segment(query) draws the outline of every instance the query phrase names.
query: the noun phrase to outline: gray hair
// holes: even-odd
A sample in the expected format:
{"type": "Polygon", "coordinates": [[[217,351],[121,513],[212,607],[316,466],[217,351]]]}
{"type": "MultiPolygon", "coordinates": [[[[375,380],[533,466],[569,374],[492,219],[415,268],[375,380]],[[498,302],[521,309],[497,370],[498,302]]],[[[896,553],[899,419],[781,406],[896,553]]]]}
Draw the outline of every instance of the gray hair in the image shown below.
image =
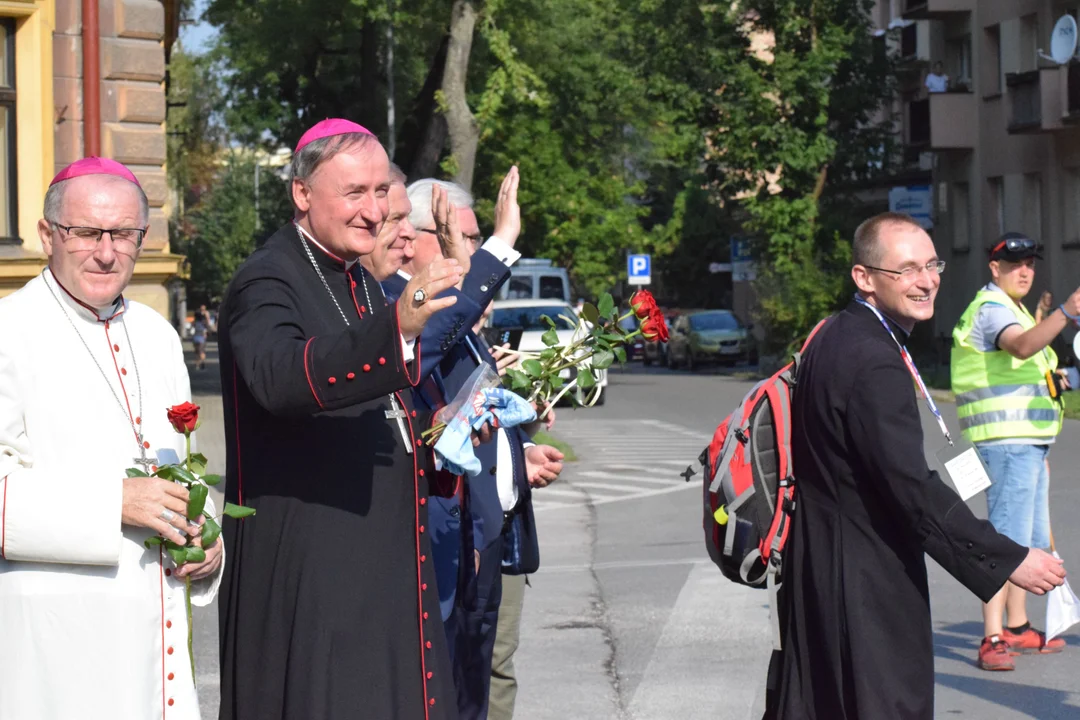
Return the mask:
{"type": "Polygon", "coordinates": [[[379,140],[372,134],[355,132],[335,135],[319,139],[309,143],[295,153],[289,166],[286,182],[290,200],[292,196],[293,181],[297,179],[304,181],[308,180],[322,164],[340,153],[356,149],[366,148],[372,145],[379,145],[379,140]]]}
{"type": "Polygon", "coordinates": [[[395,163],[391,162],[390,167],[389,176],[391,184],[400,184],[404,185],[407,184],[407,177],[403,170],[395,163]]]}
{"type": "MultiPolygon", "coordinates": [[[[46,221],[54,224],[62,222],[63,214],[63,205],[66,187],[70,181],[78,178],[70,178],[56,183],[48,188],[44,199],[43,216],[46,221]]],[[[114,176],[110,176],[134,188],[138,199],[141,224],[145,226],[149,221],[149,206],[148,199],[142,187],[124,178],[114,176]]]]}
{"type": "Polygon", "coordinates": [[[472,208],[474,204],[474,198],[469,192],[456,183],[429,178],[425,178],[414,182],[407,187],[407,192],[412,208],[409,218],[410,223],[418,229],[430,226],[434,221],[432,203],[432,186],[439,186],[445,190],[449,202],[458,208],[465,207],[472,208]]]}

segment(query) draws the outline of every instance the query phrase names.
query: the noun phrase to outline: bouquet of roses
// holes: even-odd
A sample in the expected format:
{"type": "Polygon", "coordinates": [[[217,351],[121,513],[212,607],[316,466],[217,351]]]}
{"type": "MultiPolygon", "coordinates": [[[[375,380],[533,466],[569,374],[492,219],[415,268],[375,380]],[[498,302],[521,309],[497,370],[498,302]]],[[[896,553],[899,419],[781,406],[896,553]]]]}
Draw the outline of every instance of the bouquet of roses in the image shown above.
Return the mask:
{"type": "MultiPolygon", "coordinates": [[[[186,517],[193,521],[203,514],[210,486],[216,486],[221,480],[220,476],[206,473],[207,459],[204,455],[191,452],[191,434],[201,425],[198,418],[199,406],[186,402],[168,409],[167,414],[169,422],[176,431],[185,436],[186,458],[179,464],[172,463],[159,466],[150,474],[138,468],[130,468],[126,471],[127,477],[147,477],[151,476],[173,481],[186,487],[189,495],[186,517]]],[[[218,517],[206,517],[201,529],[199,546],[194,544],[193,534],[184,546],[157,536],[149,538],[144,543],[147,548],[163,546],[177,566],[187,562],[203,562],[206,558],[204,549],[212,546],[220,536],[221,530],[218,517]]],[[[193,679],[195,675],[192,636],[191,579],[185,576],[185,598],[188,626],[188,647],[193,679]]],[[[255,509],[226,502],[222,514],[236,519],[254,515],[255,509]]]]}
{"type": "MultiPolygon", "coordinates": [[[[626,363],[625,345],[637,336],[666,343],[668,339],[668,329],[663,315],[649,290],[635,292],[630,301],[631,311],[619,317],[611,294],[604,293],[597,305],[586,303],[577,318],[561,317],[576,328],[569,343],[561,344],[554,320],[546,316],[541,318],[549,328],[541,338],[547,349],[539,353],[515,352],[519,359],[518,366],[509,369],[503,379],[504,384],[539,407],[546,406],[540,417],[544,417],[564,395],[576,387],[583,392],[583,404],[590,407],[596,403],[601,390],[597,383],[597,371],[609,368],[615,361],[626,363]],[[638,328],[630,332],[622,328],[620,322],[632,316],[638,319],[638,328]],[[570,379],[562,377],[569,369],[570,379]]],[[[445,427],[445,423],[438,423],[422,434],[430,445],[437,441],[445,427]]]]}

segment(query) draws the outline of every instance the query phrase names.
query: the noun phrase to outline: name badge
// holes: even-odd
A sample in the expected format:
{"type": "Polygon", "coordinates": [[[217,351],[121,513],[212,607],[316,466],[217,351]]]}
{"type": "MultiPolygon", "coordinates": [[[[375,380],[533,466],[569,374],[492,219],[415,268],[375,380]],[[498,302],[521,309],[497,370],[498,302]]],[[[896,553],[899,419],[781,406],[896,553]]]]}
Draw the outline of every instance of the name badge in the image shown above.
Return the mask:
{"type": "Polygon", "coordinates": [[[937,456],[945,471],[946,479],[965,502],[991,485],[990,476],[981,456],[973,444],[965,440],[958,440],[955,444],[938,451],[937,456]]]}

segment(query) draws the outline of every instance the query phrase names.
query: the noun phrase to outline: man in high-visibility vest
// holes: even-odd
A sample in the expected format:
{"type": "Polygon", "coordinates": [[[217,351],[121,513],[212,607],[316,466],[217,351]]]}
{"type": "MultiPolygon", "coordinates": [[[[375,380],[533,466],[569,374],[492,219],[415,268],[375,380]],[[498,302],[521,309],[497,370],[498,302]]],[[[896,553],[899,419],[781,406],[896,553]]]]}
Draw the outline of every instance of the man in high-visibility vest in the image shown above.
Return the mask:
{"type": "MultiPolygon", "coordinates": [[[[1061,391],[1069,386],[1057,369],[1057,356],[1049,346],[1067,325],[1080,317],[1080,289],[1038,323],[1020,301],[1030,292],[1034,277],[1034,260],[1042,249],[1031,239],[1020,233],[1005,233],[991,248],[989,266],[993,280],[979,291],[954,328],[951,361],[951,379],[963,436],[975,444],[988,468],[992,484],[986,491],[990,523],[1000,532],[1023,546],[1043,548],[1050,546],[1047,454],[1062,426],[1061,391]]],[[[1008,582],[983,609],[985,635],[978,653],[979,666],[985,670],[1014,670],[1013,654],[1061,652],[1065,644],[1059,637],[1047,642],[1043,633],[1031,627],[1026,612],[1026,591],[1008,582]],[[1009,622],[1003,624],[1003,611],[1009,622]]]]}

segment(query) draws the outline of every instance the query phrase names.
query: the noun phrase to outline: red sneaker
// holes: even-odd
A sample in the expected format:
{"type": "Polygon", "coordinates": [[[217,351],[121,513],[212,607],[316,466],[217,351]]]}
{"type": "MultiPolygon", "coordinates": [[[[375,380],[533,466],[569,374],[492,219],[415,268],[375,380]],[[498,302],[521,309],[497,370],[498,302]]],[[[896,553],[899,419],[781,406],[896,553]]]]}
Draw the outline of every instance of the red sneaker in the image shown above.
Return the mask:
{"type": "Polygon", "coordinates": [[[1066,644],[1063,638],[1055,638],[1047,642],[1044,633],[1032,628],[1029,622],[1021,633],[1013,633],[1007,628],[1003,630],[1001,637],[1015,651],[1025,654],[1048,654],[1061,652],[1066,644]]]}
{"type": "Polygon", "coordinates": [[[1014,670],[1015,666],[1009,651],[1009,644],[998,635],[983,638],[978,655],[978,664],[981,669],[989,671],[1009,671],[1014,670]]]}

